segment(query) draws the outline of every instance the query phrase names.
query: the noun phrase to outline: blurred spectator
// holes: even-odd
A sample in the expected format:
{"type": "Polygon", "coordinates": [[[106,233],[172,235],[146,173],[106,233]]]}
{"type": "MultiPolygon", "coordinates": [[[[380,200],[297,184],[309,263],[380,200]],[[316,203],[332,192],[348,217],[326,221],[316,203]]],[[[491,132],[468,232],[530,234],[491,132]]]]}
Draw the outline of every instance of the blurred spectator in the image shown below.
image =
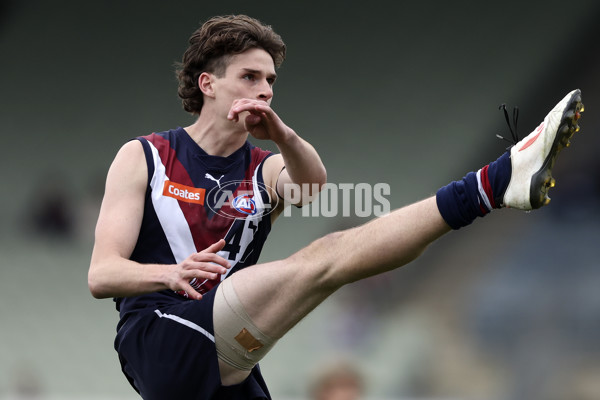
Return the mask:
{"type": "Polygon", "coordinates": [[[364,383],[362,375],[352,363],[344,361],[340,361],[328,366],[319,372],[310,389],[310,398],[313,400],[356,400],[361,399],[364,393],[364,383]]]}
{"type": "Polygon", "coordinates": [[[26,209],[27,215],[28,227],[35,235],[48,238],[67,239],[73,236],[75,225],[75,212],[74,212],[70,194],[67,190],[68,185],[65,181],[58,178],[59,174],[53,173],[49,173],[41,178],[35,186],[35,195],[30,197],[32,202],[28,204],[26,209]]]}
{"type": "Polygon", "coordinates": [[[24,363],[14,367],[11,375],[10,392],[6,400],[39,400],[43,398],[43,385],[37,370],[35,370],[29,363],[24,363]]]}

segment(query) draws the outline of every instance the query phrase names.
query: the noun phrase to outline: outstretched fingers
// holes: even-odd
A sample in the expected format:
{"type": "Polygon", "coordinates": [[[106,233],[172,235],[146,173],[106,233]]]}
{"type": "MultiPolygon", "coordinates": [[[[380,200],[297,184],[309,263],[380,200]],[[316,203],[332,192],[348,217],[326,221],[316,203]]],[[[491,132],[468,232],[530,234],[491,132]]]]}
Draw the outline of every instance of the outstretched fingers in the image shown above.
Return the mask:
{"type": "Polygon", "coordinates": [[[231,265],[228,260],[215,253],[222,250],[226,242],[222,239],[207,248],[197,253],[193,253],[176,267],[175,274],[175,279],[170,288],[176,291],[183,290],[192,298],[199,299],[203,296],[190,286],[190,283],[194,278],[200,281],[209,280],[220,280],[222,275],[226,274],[231,267],[231,265]]]}
{"type": "MultiPolygon", "coordinates": [[[[199,252],[198,254],[205,253],[217,253],[217,252],[222,250],[224,247],[226,243],[224,239],[220,239],[220,240],[214,243],[207,248],[199,252]]],[[[223,260],[227,261],[224,259],[223,259],[223,260]]]]}

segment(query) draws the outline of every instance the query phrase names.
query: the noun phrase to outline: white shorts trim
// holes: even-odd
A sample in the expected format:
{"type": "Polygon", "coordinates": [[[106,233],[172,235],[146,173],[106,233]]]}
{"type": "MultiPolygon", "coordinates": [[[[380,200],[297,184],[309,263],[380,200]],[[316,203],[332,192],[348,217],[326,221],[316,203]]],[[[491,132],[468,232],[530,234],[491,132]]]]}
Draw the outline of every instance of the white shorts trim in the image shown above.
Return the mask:
{"type": "Polygon", "coordinates": [[[161,318],[167,318],[186,326],[199,332],[205,336],[209,339],[214,343],[215,341],[215,337],[203,328],[191,321],[187,320],[175,315],[169,314],[165,314],[156,309],[154,312],[161,318]]]}

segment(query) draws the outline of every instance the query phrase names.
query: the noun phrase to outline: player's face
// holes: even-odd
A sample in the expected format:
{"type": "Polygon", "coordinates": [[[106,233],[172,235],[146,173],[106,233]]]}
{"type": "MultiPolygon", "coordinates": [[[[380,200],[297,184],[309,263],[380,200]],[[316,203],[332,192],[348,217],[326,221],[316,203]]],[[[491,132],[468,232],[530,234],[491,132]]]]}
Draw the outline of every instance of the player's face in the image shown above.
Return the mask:
{"type": "Polygon", "coordinates": [[[214,83],[215,87],[216,100],[228,109],[234,100],[243,98],[261,100],[270,104],[273,96],[273,87],[276,77],[275,69],[273,60],[269,54],[263,49],[254,48],[240,54],[232,56],[225,72],[224,76],[215,79],[214,83]]]}

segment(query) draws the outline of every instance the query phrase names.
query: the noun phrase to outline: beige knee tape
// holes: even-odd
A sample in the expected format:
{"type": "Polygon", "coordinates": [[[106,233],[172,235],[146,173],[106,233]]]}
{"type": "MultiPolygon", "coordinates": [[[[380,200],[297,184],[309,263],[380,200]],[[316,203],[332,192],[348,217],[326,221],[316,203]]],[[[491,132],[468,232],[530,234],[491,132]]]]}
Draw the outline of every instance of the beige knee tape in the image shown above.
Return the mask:
{"type": "Polygon", "coordinates": [[[217,354],[220,359],[235,368],[242,370],[251,370],[273,346],[277,340],[269,337],[262,333],[252,322],[240,301],[233,287],[231,278],[224,280],[217,289],[214,301],[213,312],[214,334],[217,354]]]}

